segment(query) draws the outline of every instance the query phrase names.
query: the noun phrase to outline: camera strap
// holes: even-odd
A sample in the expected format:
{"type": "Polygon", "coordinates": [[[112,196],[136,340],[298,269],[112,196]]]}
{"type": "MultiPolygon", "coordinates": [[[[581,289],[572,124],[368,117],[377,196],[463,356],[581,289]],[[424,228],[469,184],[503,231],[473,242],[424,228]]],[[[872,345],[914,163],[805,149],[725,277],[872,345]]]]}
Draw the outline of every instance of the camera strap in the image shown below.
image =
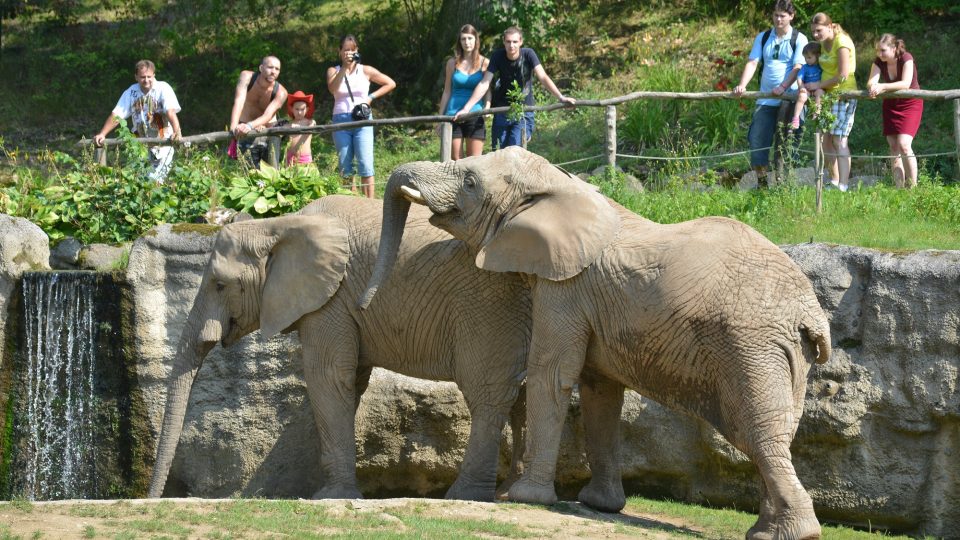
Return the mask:
{"type": "Polygon", "coordinates": [[[344,82],[345,82],[348,89],[348,96],[352,104],[356,103],[355,102],[354,99],[352,95],[352,90],[349,83],[349,74],[346,69],[342,67],[341,69],[343,69],[344,73],[344,82]]]}

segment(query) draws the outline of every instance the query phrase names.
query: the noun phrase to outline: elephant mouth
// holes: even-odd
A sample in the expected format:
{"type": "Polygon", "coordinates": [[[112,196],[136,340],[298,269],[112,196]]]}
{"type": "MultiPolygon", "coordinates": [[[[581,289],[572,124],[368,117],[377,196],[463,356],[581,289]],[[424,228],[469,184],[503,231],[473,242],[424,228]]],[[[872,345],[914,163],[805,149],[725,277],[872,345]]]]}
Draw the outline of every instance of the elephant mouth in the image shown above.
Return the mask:
{"type": "Polygon", "coordinates": [[[409,186],[405,185],[400,187],[400,194],[406,200],[412,203],[427,206],[429,210],[433,213],[429,221],[434,225],[439,227],[460,215],[459,209],[452,207],[448,209],[441,209],[429,203],[419,190],[409,186]]]}

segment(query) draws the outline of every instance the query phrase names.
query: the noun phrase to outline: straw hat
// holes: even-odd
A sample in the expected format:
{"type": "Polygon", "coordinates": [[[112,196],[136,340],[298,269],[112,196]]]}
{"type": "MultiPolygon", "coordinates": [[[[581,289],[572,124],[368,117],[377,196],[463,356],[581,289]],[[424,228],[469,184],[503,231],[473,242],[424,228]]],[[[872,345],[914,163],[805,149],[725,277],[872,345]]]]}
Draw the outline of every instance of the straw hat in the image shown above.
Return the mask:
{"type": "Polygon", "coordinates": [[[309,119],[312,118],[315,111],[314,98],[314,94],[304,94],[301,90],[297,90],[294,94],[288,94],[287,101],[287,112],[290,118],[294,119],[293,105],[298,102],[305,102],[307,105],[307,111],[305,117],[309,119]]]}

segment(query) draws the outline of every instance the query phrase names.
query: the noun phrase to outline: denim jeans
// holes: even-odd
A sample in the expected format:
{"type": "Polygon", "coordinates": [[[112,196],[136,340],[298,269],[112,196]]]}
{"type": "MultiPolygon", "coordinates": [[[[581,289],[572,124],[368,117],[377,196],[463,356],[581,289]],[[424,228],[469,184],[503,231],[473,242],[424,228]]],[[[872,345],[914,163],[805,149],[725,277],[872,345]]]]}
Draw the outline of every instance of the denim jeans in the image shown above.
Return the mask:
{"type": "MultiPolygon", "coordinates": [[[[340,175],[347,178],[354,174],[354,157],[357,163],[356,173],[361,177],[369,177],[374,176],[374,155],[373,151],[374,131],[372,125],[358,128],[334,131],[333,139],[338,155],[340,175]]],[[[350,113],[333,114],[332,120],[334,124],[354,121],[350,113]]]]}
{"type": "MultiPolygon", "coordinates": [[[[751,124],[748,131],[748,140],[751,151],[750,160],[752,167],[768,167],[770,160],[771,146],[779,146],[784,137],[785,133],[780,133],[781,137],[775,141],[779,122],[788,123],[792,114],[793,102],[783,102],[787,108],[785,116],[780,113],[781,106],[763,105],[758,105],[755,110],[751,124]]],[[[794,160],[798,157],[797,152],[802,132],[803,115],[801,115],[801,128],[795,131],[792,139],[794,147],[789,157],[794,160]]]]}
{"type": "Polygon", "coordinates": [[[511,146],[516,146],[521,145],[521,126],[525,125],[527,142],[531,138],[535,128],[534,112],[525,112],[522,121],[510,121],[505,114],[498,113],[494,115],[492,126],[492,146],[493,150],[501,149],[511,146]]]}

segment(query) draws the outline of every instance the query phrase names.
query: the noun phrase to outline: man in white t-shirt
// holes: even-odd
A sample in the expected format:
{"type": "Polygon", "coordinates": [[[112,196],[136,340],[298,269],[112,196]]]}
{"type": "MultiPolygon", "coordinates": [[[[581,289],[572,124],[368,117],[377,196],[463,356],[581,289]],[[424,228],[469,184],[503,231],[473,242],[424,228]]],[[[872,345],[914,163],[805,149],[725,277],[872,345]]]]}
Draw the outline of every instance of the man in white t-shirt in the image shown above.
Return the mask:
{"type": "MultiPolygon", "coordinates": [[[[148,60],[140,60],[135,67],[135,79],[137,83],[130,86],[121,96],[117,104],[105,121],[99,133],[94,136],[94,141],[97,146],[102,146],[107,134],[119,125],[119,122],[130,118],[132,122],[131,131],[138,137],[167,138],[176,141],[181,138],[181,130],[177,114],[180,110],[180,106],[172,87],[165,82],[155,80],[155,64],[148,60]]],[[[151,146],[150,151],[150,162],[154,169],[148,178],[162,184],[171,167],[174,151],[173,146],[151,146]]]]}

